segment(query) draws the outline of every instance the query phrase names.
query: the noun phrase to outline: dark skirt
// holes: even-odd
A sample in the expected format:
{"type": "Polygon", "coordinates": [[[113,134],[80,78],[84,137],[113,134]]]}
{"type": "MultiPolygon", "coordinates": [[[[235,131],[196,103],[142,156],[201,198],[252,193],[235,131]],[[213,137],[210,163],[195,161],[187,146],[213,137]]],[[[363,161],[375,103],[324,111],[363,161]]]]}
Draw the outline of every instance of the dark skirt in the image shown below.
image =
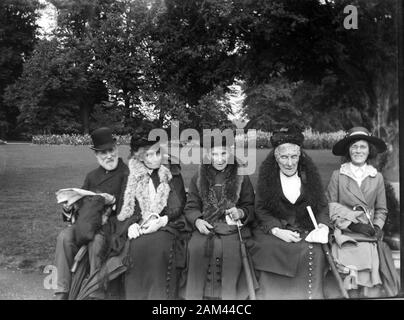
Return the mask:
{"type": "Polygon", "coordinates": [[[200,234],[199,231],[195,231],[192,236],[188,244],[187,265],[187,278],[183,294],[183,298],[190,300],[201,299],[205,298],[210,299],[245,299],[248,295],[243,274],[239,237],[237,233],[225,235],[218,235],[208,236],[200,234]]]}
{"type": "Polygon", "coordinates": [[[139,238],[130,240],[130,244],[128,256],[129,258],[129,267],[126,272],[124,282],[126,299],[131,300],[155,300],[176,299],[176,283],[177,281],[175,263],[175,235],[166,231],[160,230],[153,233],[140,236],[139,238]]]}
{"type": "Polygon", "coordinates": [[[324,277],[328,270],[326,259],[320,244],[307,242],[303,239],[308,233],[302,235],[303,240],[297,243],[288,243],[270,234],[266,234],[259,230],[255,230],[253,239],[256,243],[257,249],[252,256],[258,279],[259,287],[257,294],[257,299],[271,300],[274,299],[324,299],[323,288],[324,277]]]}

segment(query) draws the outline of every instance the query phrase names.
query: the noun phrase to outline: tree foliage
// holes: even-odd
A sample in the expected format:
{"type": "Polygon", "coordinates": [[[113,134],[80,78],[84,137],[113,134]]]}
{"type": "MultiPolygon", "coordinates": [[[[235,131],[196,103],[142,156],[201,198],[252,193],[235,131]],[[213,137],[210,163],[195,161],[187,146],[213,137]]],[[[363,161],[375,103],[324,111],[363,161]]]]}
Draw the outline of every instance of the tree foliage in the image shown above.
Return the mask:
{"type": "Polygon", "coordinates": [[[7,86],[15,82],[22,72],[23,63],[29,56],[33,49],[36,40],[37,28],[36,20],[38,17],[38,10],[41,6],[37,0],[4,0],[0,2],[0,137],[4,138],[11,135],[15,134],[16,120],[19,111],[4,103],[3,96],[5,90],[7,86]]]}
{"type": "MultiPolygon", "coordinates": [[[[265,1],[251,2],[248,10],[243,9],[244,17],[240,24],[244,25],[243,39],[245,44],[245,53],[240,59],[247,70],[242,73],[247,84],[253,93],[257,86],[268,83],[275,77],[281,76],[292,82],[305,81],[305,91],[298,98],[301,111],[307,109],[303,106],[311,103],[310,111],[322,115],[322,119],[327,121],[330,126],[342,126],[346,129],[352,125],[364,125],[379,133],[378,128],[396,127],[393,116],[397,110],[396,55],[396,30],[395,1],[361,0],[351,1],[341,0],[320,2],[313,0],[304,1],[289,0],[285,1],[265,1]],[[343,22],[346,16],[343,9],[348,5],[355,5],[358,10],[358,29],[345,29],[343,22]],[[341,121],[334,121],[329,117],[334,117],[339,112],[341,121]]],[[[394,134],[380,132],[384,138],[394,137],[394,134]]],[[[313,122],[309,124],[315,127],[317,123],[313,122]]]]}
{"type": "Polygon", "coordinates": [[[82,114],[85,107],[94,105],[98,100],[101,93],[106,100],[107,96],[103,84],[93,79],[87,77],[86,72],[78,62],[75,50],[66,49],[56,40],[57,39],[39,41],[31,57],[24,65],[23,74],[17,82],[6,89],[5,99],[7,104],[17,106],[20,112],[18,119],[19,126],[26,131],[33,133],[75,133],[82,132],[82,114]]]}
{"type": "Polygon", "coordinates": [[[169,120],[181,120],[182,127],[192,127],[200,130],[210,124],[215,126],[226,122],[231,112],[225,97],[229,86],[237,79],[245,83],[244,114],[251,119],[260,119],[256,124],[266,129],[292,119],[321,131],[329,131],[361,124],[390,139],[395,133],[395,114],[397,110],[395,6],[395,0],[338,0],[332,1],[302,0],[135,0],[49,0],[58,8],[58,25],[53,38],[58,54],[45,56],[48,64],[41,71],[40,54],[47,45],[39,43],[36,51],[38,56],[26,61],[26,71],[17,87],[23,91],[22,82],[27,89],[25,98],[11,89],[7,93],[8,101],[16,105],[22,114],[19,118],[31,130],[35,127],[53,130],[52,123],[44,125],[39,115],[32,117],[33,109],[60,117],[64,112],[71,125],[58,125],[59,130],[86,131],[99,123],[104,123],[110,114],[112,120],[121,115],[114,123],[124,133],[146,120],[156,126],[167,126],[169,120]],[[346,16],[344,9],[347,4],[356,6],[359,13],[359,29],[346,30],[343,23],[346,16]],[[45,81],[40,77],[28,76],[34,72],[61,85],[53,92],[52,86],[44,88],[45,81]],[[28,88],[40,88],[44,92],[34,94],[29,105],[28,88]],[[53,95],[63,97],[63,103],[51,100],[53,95]],[[52,66],[60,71],[49,73],[52,66]]]}

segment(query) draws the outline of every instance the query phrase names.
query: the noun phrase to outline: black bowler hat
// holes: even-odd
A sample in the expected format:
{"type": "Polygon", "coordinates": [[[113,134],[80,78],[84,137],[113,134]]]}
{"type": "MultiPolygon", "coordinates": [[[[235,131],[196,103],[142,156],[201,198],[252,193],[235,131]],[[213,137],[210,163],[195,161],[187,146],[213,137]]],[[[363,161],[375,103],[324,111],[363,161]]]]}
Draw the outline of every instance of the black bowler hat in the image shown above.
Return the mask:
{"type": "Polygon", "coordinates": [[[113,138],[111,129],[107,127],[104,127],[96,129],[91,133],[91,137],[94,145],[90,147],[90,148],[96,151],[102,151],[113,148],[116,144],[116,140],[117,139],[113,138]]]}
{"type": "Polygon", "coordinates": [[[372,144],[376,147],[378,153],[381,153],[387,150],[387,147],[384,141],[376,137],[371,135],[371,134],[366,128],[362,127],[354,127],[349,130],[344,138],[339,141],[333,146],[332,153],[338,156],[345,156],[348,151],[350,144],[356,141],[360,140],[364,140],[372,144]]]}

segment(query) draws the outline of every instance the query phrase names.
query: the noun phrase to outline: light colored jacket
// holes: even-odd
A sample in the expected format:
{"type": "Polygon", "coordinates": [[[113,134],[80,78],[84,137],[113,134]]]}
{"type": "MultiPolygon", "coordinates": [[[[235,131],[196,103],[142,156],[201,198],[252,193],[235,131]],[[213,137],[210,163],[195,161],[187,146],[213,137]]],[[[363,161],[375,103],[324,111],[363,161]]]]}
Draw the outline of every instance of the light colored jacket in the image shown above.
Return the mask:
{"type": "Polygon", "coordinates": [[[359,205],[369,209],[371,220],[373,224],[378,226],[382,229],[386,219],[387,212],[385,188],[383,176],[377,170],[370,166],[369,174],[363,181],[360,187],[355,180],[348,164],[343,164],[340,169],[334,171],[327,189],[327,199],[329,203],[330,217],[336,227],[342,230],[346,230],[351,223],[369,223],[368,218],[360,211],[354,211],[353,207],[359,205]]]}
{"type": "Polygon", "coordinates": [[[351,223],[371,223],[378,226],[382,229],[385,222],[387,213],[385,189],[383,177],[375,168],[368,165],[367,176],[362,182],[360,187],[355,180],[353,174],[348,163],[342,165],[340,169],[333,172],[328,186],[326,195],[329,203],[329,208],[330,218],[335,227],[334,231],[335,243],[332,247],[332,252],[338,268],[340,272],[351,274],[344,282],[346,289],[352,289],[357,287],[357,285],[370,286],[380,284],[381,280],[378,272],[379,266],[379,261],[376,242],[367,241],[365,236],[351,232],[348,228],[351,223]],[[354,207],[359,205],[366,209],[369,214],[369,219],[362,210],[353,210],[354,207]],[[362,238],[362,241],[358,242],[358,236],[362,238]]]}

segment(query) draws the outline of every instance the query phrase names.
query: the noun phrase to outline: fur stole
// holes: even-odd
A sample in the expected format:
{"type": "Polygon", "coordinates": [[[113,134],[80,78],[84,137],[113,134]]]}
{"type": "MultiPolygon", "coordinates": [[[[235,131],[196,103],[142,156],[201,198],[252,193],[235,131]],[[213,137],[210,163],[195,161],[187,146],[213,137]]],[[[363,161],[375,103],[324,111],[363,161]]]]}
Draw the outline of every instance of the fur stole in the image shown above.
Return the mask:
{"type": "Polygon", "coordinates": [[[133,158],[129,160],[129,174],[125,191],[123,203],[120,213],[117,217],[119,221],[123,221],[132,216],[135,210],[136,200],[138,201],[141,210],[142,218],[145,219],[152,213],[160,214],[167,205],[168,198],[170,191],[169,181],[172,179],[172,175],[169,169],[163,165],[161,165],[158,171],[160,182],[159,186],[157,187],[155,201],[150,200],[149,187],[149,183],[150,177],[149,172],[142,162],[133,158]]]}
{"type": "Polygon", "coordinates": [[[302,150],[298,166],[298,174],[301,179],[302,185],[302,193],[295,205],[288,206],[282,205],[287,201],[283,194],[279,174],[280,170],[275,158],[273,149],[260,166],[257,188],[257,197],[261,199],[270,213],[276,218],[285,219],[293,214],[297,214],[296,220],[304,225],[311,226],[311,222],[305,210],[305,205],[311,205],[316,216],[317,216],[322,206],[326,205],[326,201],[321,179],[317,169],[311,158],[302,150]],[[297,209],[295,213],[288,208],[292,206],[297,209]]]}
{"type": "Polygon", "coordinates": [[[204,218],[211,222],[219,219],[224,216],[224,210],[235,206],[239,199],[242,183],[245,176],[238,174],[239,165],[236,163],[234,164],[228,164],[224,171],[225,177],[222,187],[222,195],[220,199],[217,198],[214,188],[215,182],[215,176],[213,167],[209,164],[200,164],[197,181],[197,185],[202,202],[203,207],[202,210],[204,214],[204,218]]]}

